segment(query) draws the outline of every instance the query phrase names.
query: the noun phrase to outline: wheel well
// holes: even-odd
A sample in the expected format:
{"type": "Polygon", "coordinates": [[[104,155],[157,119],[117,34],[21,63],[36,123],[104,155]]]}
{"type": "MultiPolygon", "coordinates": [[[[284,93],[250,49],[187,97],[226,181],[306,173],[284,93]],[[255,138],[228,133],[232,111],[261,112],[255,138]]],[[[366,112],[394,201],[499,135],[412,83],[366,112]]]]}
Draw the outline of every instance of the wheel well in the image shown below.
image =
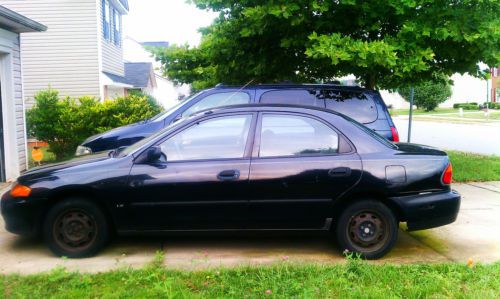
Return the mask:
{"type": "Polygon", "coordinates": [[[398,205],[389,199],[384,195],[380,193],[366,192],[356,193],[342,198],[336,201],[333,206],[333,221],[335,222],[346,207],[355,202],[365,199],[372,199],[377,200],[381,202],[387,206],[394,214],[397,221],[404,221],[403,212],[398,205]]]}
{"type": "Polygon", "coordinates": [[[74,197],[83,197],[87,199],[93,203],[100,208],[103,212],[105,216],[108,221],[111,231],[116,231],[115,225],[108,206],[104,202],[95,192],[86,188],[72,188],[68,189],[60,190],[51,195],[48,199],[48,203],[46,208],[43,212],[40,218],[40,227],[43,227],[43,223],[47,214],[52,207],[57,203],[67,198],[74,197]]]}

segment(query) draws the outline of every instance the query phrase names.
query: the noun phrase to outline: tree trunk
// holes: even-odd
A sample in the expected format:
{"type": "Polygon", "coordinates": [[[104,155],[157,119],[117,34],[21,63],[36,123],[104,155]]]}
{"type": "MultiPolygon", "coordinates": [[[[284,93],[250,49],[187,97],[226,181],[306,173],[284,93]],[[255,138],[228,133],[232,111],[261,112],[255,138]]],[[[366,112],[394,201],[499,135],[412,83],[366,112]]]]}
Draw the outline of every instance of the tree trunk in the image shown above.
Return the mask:
{"type": "Polygon", "coordinates": [[[372,73],[371,74],[367,74],[365,78],[365,88],[370,89],[375,89],[376,83],[376,75],[372,73]]]}

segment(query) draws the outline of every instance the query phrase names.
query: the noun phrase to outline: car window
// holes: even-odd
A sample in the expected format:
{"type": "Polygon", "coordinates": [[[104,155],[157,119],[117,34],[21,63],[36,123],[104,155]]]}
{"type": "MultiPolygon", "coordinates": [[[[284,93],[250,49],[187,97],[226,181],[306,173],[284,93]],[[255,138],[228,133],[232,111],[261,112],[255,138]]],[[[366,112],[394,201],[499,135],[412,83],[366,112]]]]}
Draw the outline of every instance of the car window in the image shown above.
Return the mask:
{"type": "Polygon", "coordinates": [[[262,119],[259,156],[260,157],[293,156],[310,155],[321,155],[338,153],[339,136],[336,132],[326,125],[318,120],[307,117],[288,115],[280,115],[264,114],[262,119]]]}
{"type": "Polygon", "coordinates": [[[355,91],[324,90],[323,90],[319,90],[317,96],[325,100],[326,108],[346,115],[361,123],[370,123],[377,120],[378,115],[375,103],[371,96],[366,93],[355,91]]]}
{"type": "Polygon", "coordinates": [[[291,104],[309,106],[325,108],[324,100],[316,97],[316,90],[294,89],[290,89],[288,90],[275,90],[266,92],[261,96],[260,101],[261,103],[276,104],[291,104]]]}
{"type": "Polygon", "coordinates": [[[245,92],[226,92],[222,93],[217,93],[209,95],[198,102],[192,106],[182,113],[183,117],[191,115],[199,111],[212,108],[223,106],[243,104],[248,104],[250,100],[249,94],[245,92]]]}
{"type": "Polygon", "coordinates": [[[178,161],[210,159],[243,158],[247,141],[252,115],[237,115],[235,116],[228,116],[215,118],[200,122],[178,133],[167,140],[160,145],[162,151],[166,156],[168,161],[178,161]]]}

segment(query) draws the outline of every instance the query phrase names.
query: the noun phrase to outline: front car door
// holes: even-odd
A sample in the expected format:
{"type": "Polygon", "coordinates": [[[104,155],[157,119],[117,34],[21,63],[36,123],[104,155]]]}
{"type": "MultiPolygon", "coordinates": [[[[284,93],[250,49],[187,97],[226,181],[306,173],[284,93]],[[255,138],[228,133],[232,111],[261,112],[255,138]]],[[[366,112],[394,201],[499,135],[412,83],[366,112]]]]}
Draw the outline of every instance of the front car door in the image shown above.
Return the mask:
{"type": "Polygon", "coordinates": [[[190,124],[158,143],[164,155],[160,162],[145,164],[135,164],[131,171],[129,182],[131,200],[129,208],[130,230],[163,230],[236,229],[244,227],[246,221],[248,183],[251,147],[256,119],[256,115],[249,113],[242,113],[211,117],[190,124]]]}
{"type": "Polygon", "coordinates": [[[334,200],[358,181],[362,171],[360,158],[355,152],[354,148],[341,133],[322,120],[309,115],[285,113],[267,112],[260,114],[257,127],[252,160],[250,170],[250,183],[251,195],[249,211],[251,218],[250,224],[254,228],[305,228],[316,229],[324,227],[332,214],[332,205],[334,200]]]}

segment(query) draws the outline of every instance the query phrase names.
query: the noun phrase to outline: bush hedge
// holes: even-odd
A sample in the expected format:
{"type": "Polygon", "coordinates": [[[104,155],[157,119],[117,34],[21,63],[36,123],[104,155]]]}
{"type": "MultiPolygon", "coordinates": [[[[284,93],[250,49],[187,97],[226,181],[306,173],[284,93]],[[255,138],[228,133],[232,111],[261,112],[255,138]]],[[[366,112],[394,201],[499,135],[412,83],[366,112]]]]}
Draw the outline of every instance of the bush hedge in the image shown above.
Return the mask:
{"type": "Polygon", "coordinates": [[[461,108],[465,110],[478,110],[479,108],[479,107],[478,103],[474,102],[470,102],[472,103],[455,103],[453,106],[453,108],[457,109],[461,108]]]}
{"type": "Polygon", "coordinates": [[[92,135],[104,132],[113,128],[133,123],[150,118],[161,112],[161,108],[154,100],[147,96],[139,93],[134,93],[112,100],[101,101],[93,97],[84,96],[76,99],[68,97],[61,99],[57,90],[49,89],[38,92],[35,96],[35,106],[26,112],[28,134],[42,141],[46,141],[50,147],[50,151],[54,153],[57,159],[62,159],[74,154],[76,147],[87,138],[92,135]]]}
{"type": "Polygon", "coordinates": [[[492,109],[500,109],[500,102],[490,102],[486,103],[486,101],[483,105],[485,108],[487,104],[489,108],[492,109]]]}

